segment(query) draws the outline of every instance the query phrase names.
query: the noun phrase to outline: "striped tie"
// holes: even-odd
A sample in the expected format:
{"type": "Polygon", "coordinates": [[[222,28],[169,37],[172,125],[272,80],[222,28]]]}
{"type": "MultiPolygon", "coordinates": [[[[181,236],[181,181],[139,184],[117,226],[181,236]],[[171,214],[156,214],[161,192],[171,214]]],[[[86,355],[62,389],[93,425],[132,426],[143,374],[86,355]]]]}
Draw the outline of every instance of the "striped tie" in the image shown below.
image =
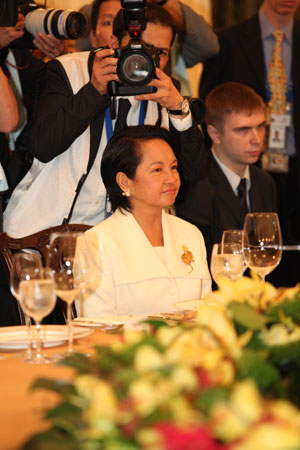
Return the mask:
{"type": "Polygon", "coordinates": [[[284,33],[279,30],[275,30],[273,34],[275,41],[271,58],[271,61],[268,70],[268,79],[270,90],[271,97],[270,101],[271,113],[284,114],[286,111],[286,105],[287,83],[286,75],[284,65],[282,59],[282,42],[284,38],[284,33]]]}

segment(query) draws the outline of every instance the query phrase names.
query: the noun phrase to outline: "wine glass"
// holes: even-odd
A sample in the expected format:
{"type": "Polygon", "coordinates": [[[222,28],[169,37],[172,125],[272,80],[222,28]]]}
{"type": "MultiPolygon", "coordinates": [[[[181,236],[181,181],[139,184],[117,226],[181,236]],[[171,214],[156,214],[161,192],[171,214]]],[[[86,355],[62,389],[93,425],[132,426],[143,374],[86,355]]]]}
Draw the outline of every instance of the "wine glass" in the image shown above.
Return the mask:
{"type": "Polygon", "coordinates": [[[48,255],[47,260],[47,265],[53,274],[57,296],[67,303],[68,346],[68,353],[73,352],[73,340],[72,321],[71,306],[77,296],[84,288],[87,278],[86,266],[76,265],[76,271],[74,271],[74,264],[76,244],[79,237],[83,235],[83,233],[77,232],[60,232],[51,235],[48,255]]]}
{"type": "Polygon", "coordinates": [[[243,263],[243,272],[247,269],[247,265],[243,255],[243,242],[244,230],[232,229],[234,230],[224,230],[223,232],[221,244],[222,244],[222,253],[226,253],[225,254],[229,253],[238,254],[242,255],[243,263]]]}
{"type": "MultiPolygon", "coordinates": [[[[43,276],[42,270],[43,270],[41,257],[39,253],[25,252],[15,253],[14,255],[12,267],[10,273],[10,289],[15,298],[19,301],[20,305],[21,305],[19,297],[19,290],[20,284],[22,280],[26,280],[42,278],[43,276]]],[[[30,361],[32,358],[31,334],[30,330],[31,326],[31,320],[24,310],[26,328],[27,342],[27,347],[26,356],[24,361],[30,361]]]]}
{"type": "Polygon", "coordinates": [[[282,240],[280,226],[278,217],[276,213],[263,213],[248,213],[245,218],[244,225],[243,253],[246,262],[250,269],[257,273],[263,282],[266,276],[277,267],[282,257],[282,240]]]}
{"type": "Polygon", "coordinates": [[[42,345],[41,340],[41,320],[45,317],[53,310],[56,302],[56,297],[54,281],[47,270],[44,273],[45,278],[35,279],[26,279],[21,281],[19,287],[19,297],[21,305],[23,309],[29,317],[33,318],[36,324],[37,339],[36,340],[36,352],[34,358],[29,361],[38,364],[39,364],[51,361],[43,356],[41,349],[42,345]]]}
{"type": "Polygon", "coordinates": [[[214,280],[218,285],[218,279],[220,275],[226,276],[232,280],[236,280],[243,275],[243,258],[241,254],[227,253],[223,253],[221,243],[217,243],[213,245],[211,257],[211,273],[214,280]]]}

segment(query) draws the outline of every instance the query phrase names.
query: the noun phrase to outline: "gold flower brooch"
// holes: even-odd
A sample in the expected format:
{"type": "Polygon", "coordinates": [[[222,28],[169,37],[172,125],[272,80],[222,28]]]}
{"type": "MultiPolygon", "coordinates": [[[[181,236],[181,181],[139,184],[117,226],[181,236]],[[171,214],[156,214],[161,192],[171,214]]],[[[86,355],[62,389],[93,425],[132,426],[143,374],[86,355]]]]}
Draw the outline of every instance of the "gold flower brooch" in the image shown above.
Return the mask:
{"type": "Polygon", "coordinates": [[[189,272],[190,274],[193,270],[192,262],[194,262],[194,257],[191,251],[189,251],[187,247],[184,245],[182,245],[182,248],[184,252],[181,256],[181,258],[183,262],[191,267],[191,269],[189,272]]]}

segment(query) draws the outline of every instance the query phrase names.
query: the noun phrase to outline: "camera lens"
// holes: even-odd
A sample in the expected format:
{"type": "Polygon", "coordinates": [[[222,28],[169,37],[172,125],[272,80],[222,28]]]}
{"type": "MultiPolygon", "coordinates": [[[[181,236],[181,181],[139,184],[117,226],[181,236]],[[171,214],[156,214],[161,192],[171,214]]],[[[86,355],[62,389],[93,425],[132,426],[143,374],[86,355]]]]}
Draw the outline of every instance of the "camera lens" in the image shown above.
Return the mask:
{"type": "Polygon", "coordinates": [[[81,13],[68,10],[44,9],[40,8],[28,13],[25,18],[25,27],[28,32],[35,36],[41,31],[47,34],[51,34],[59,39],[76,39],[84,33],[86,26],[86,19],[81,13]]]}
{"type": "Polygon", "coordinates": [[[154,77],[155,71],[155,67],[152,59],[145,53],[135,52],[131,52],[124,55],[118,62],[118,74],[120,79],[124,84],[138,86],[147,84],[154,77]]]}

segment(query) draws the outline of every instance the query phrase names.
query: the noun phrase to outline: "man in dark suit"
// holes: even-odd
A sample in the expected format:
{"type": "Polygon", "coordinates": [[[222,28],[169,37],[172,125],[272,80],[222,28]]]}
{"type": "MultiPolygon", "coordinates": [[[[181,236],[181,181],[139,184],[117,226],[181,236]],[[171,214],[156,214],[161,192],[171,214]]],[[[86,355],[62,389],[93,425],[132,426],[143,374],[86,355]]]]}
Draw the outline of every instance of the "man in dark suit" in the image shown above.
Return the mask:
{"type": "Polygon", "coordinates": [[[282,58],[286,76],[286,110],[291,122],[288,132],[286,155],[289,162],[287,172],[267,165],[263,166],[271,172],[276,184],[278,209],[283,235],[285,241],[300,240],[300,127],[296,125],[300,122],[300,60],[299,56],[300,40],[300,22],[294,18],[294,14],[300,2],[299,0],[264,0],[261,8],[257,14],[243,23],[219,31],[220,51],[217,55],[205,63],[200,85],[200,96],[204,98],[216,86],[223,82],[230,81],[237,81],[252,87],[266,102],[270,103],[271,97],[270,87],[268,79],[268,71],[275,42],[274,31],[279,30],[283,32],[284,36],[281,48],[282,58]]]}
{"type": "Polygon", "coordinates": [[[224,229],[242,229],[244,218],[246,212],[276,211],[276,192],[273,179],[268,173],[253,165],[258,159],[262,150],[265,131],[265,107],[262,99],[254,90],[240,83],[230,82],[220,85],[210,92],[206,99],[206,114],[205,118],[208,133],[213,143],[211,151],[203,151],[201,165],[202,175],[196,182],[183,184],[183,189],[176,206],[177,215],[194,224],[200,229],[204,237],[209,258],[213,243],[220,242],[224,229]],[[246,189],[242,193],[244,184],[246,189]]]}

